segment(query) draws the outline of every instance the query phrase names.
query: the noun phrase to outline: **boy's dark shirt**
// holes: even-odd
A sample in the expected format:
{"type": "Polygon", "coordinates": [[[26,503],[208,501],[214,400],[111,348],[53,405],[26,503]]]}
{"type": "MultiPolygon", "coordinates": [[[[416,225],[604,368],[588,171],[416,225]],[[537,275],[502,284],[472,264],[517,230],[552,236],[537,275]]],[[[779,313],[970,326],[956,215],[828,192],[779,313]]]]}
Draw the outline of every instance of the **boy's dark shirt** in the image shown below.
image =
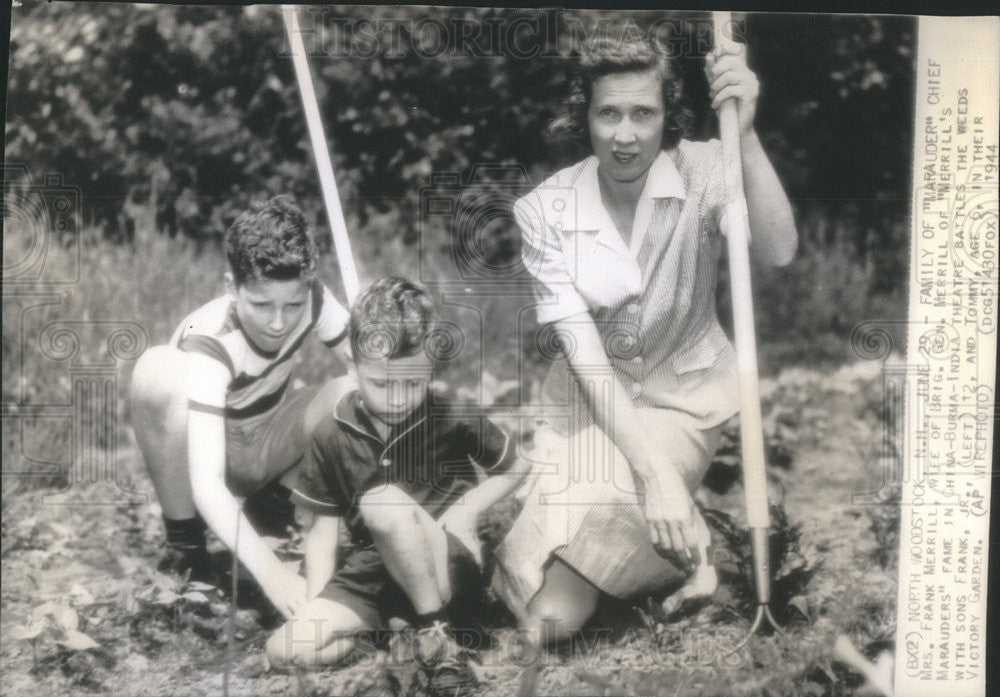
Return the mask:
{"type": "Polygon", "coordinates": [[[431,395],[403,422],[392,429],[384,441],[362,407],[360,394],[345,383],[345,391],[333,413],[325,416],[316,428],[299,471],[293,493],[293,501],[318,513],[344,517],[354,545],[371,545],[371,538],[360,516],[358,501],[365,492],[386,484],[394,484],[408,494],[435,519],[478,483],[483,471],[494,474],[508,470],[515,458],[514,448],[505,432],[489,420],[480,408],[456,405],[431,395]]]}

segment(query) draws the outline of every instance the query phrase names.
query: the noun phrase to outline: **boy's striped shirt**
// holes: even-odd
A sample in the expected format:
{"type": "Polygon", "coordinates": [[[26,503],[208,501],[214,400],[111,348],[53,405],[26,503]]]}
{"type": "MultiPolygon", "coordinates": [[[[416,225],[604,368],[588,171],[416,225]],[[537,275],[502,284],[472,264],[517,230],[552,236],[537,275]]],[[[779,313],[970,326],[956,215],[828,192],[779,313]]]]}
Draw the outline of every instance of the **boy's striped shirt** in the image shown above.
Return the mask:
{"type": "Polygon", "coordinates": [[[256,346],[241,326],[233,299],[228,296],[217,298],[188,315],[174,332],[169,344],[184,351],[204,354],[226,366],[232,376],[226,393],[225,414],[228,418],[246,418],[266,411],[278,403],[286,390],[295,353],[312,330],[325,345],[334,346],[346,337],[349,315],[324,285],[317,281],[312,284],[306,309],[299,323],[278,351],[268,352],[256,346]]]}

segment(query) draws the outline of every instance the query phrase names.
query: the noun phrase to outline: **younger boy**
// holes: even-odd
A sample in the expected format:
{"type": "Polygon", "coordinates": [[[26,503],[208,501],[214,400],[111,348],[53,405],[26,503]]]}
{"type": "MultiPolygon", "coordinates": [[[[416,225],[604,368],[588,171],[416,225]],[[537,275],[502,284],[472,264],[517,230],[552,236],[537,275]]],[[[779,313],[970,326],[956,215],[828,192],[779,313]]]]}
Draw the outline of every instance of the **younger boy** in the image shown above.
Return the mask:
{"type": "MultiPolygon", "coordinates": [[[[278,480],[300,459],[309,425],[317,419],[305,413],[318,389],[289,390],[290,370],[302,342],[312,332],[332,349],[346,336],[347,313],[314,277],[315,253],[302,212],[288,197],[276,197],[241,214],[226,233],[225,248],[230,268],[224,279],[227,293],[190,314],[177,329],[168,345],[149,348],[136,364],[131,387],[132,422],[163,513],[169,551],[160,568],[191,573],[193,579],[212,581],[213,575],[206,551],[205,524],[236,554],[280,612],[288,616],[305,601],[305,580],[284,567],[255,530],[272,535],[283,533],[294,510],[278,480]],[[243,515],[237,496],[248,497],[243,515]]],[[[347,363],[343,347],[341,361],[347,363]]]]}
{"type": "Polygon", "coordinates": [[[314,513],[314,521],[306,536],[306,575],[310,602],[267,641],[267,654],[272,665],[287,663],[314,664],[338,662],[355,648],[352,633],[387,628],[389,617],[405,618],[417,628],[418,640],[432,636],[466,599],[481,590],[481,555],[475,531],[478,515],[516,489],[527,470],[514,472],[515,450],[507,435],[479,411],[445,402],[428,392],[433,372],[432,351],[437,327],[433,305],[427,291],[402,278],[387,278],[376,282],[354,302],[349,328],[355,375],[331,381],[323,389],[323,401],[337,406],[316,426],[291,499],[314,513]],[[336,545],[342,523],[354,546],[338,565],[336,545]]]}

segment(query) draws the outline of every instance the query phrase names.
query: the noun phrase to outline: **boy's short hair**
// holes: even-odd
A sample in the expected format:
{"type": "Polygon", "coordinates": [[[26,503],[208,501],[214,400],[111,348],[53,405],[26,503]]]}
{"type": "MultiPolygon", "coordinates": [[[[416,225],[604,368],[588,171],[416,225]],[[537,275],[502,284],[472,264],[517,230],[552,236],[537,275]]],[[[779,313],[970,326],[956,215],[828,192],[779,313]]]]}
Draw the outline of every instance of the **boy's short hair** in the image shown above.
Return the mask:
{"type": "Polygon", "coordinates": [[[351,309],[349,327],[349,334],[353,356],[372,360],[393,359],[413,356],[428,348],[426,344],[434,335],[439,323],[439,318],[433,301],[428,291],[416,283],[401,277],[385,277],[374,282],[356,298],[351,309]]]}
{"type": "Polygon", "coordinates": [[[250,281],[266,279],[279,280],[310,279],[313,275],[315,264],[315,249],[307,231],[306,220],[300,208],[287,196],[276,196],[266,201],[253,204],[237,218],[226,232],[224,246],[229,265],[237,286],[250,281]]]}

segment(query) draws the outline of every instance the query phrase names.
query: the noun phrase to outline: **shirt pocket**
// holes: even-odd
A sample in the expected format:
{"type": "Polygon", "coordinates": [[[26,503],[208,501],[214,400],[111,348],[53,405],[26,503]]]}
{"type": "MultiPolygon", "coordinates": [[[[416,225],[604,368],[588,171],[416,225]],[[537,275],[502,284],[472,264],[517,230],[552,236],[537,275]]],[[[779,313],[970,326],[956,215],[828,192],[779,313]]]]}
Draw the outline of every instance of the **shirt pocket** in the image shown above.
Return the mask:
{"type": "MultiPolygon", "coordinates": [[[[729,341],[719,325],[714,325],[698,339],[688,346],[675,352],[670,359],[675,373],[679,376],[686,376],[692,373],[710,368],[715,364],[729,345],[729,341]]],[[[685,383],[684,378],[680,382],[685,383]]]]}
{"type": "Polygon", "coordinates": [[[642,291],[641,272],[635,260],[609,248],[596,239],[597,231],[575,231],[569,233],[563,241],[563,252],[569,273],[578,292],[586,301],[592,311],[604,308],[611,309],[619,307],[629,300],[638,297],[642,291]]]}

